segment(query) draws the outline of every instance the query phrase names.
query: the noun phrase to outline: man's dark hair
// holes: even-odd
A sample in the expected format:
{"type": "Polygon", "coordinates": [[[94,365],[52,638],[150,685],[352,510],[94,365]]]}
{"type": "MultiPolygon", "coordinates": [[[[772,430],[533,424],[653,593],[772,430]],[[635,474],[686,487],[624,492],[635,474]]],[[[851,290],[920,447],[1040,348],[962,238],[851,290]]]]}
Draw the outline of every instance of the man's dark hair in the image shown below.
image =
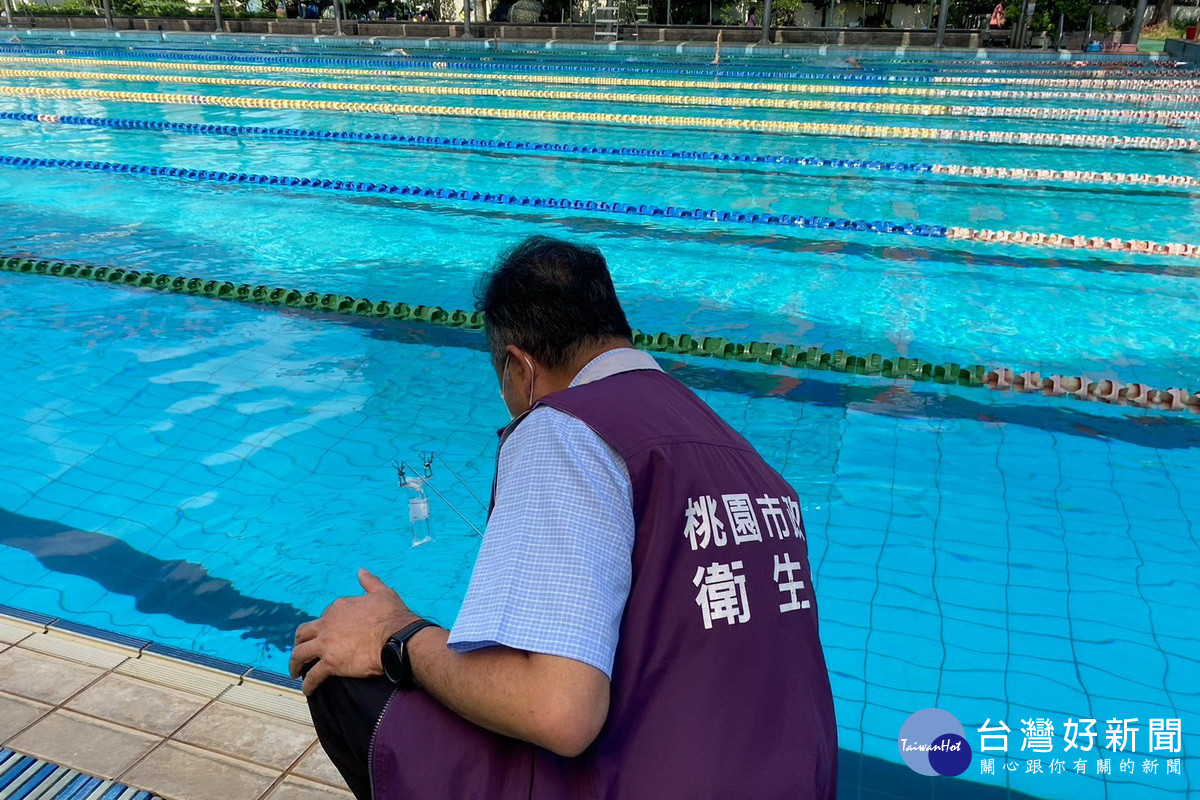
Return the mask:
{"type": "Polygon", "coordinates": [[[534,236],[526,239],[501,256],[496,266],[480,280],[477,291],[477,308],[484,314],[488,339],[494,357],[499,364],[508,345],[514,345],[528,352],[540,363],[551,369],[565,368],[585,349],[615,338],[630,339],[631,329],[619,301],[605,260],[598,249],[544,236],[534,236]]]}

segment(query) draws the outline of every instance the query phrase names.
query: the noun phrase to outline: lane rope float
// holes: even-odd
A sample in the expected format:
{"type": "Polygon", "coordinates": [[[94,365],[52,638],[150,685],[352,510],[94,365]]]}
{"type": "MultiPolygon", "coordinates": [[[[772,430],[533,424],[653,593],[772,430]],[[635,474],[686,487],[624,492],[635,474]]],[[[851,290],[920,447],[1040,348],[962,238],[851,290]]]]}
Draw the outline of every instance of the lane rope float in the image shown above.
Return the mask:
{"type": "MultiPolygon", "coordinates": [[[[1160,390],[1138,383],[1125,384],[1108,379],[1095,381],[1086,376],[1042,375],[1038,372],[948,362],[940,364],[904,357],[888,357],[875,353],[857,355],[844,351],[756,341],[742,343],[719,337],[644,332],[633,331],[634,346],[645,351],[887,378],[1069,398],[1166,411],[1200,413],[1200,394],[1176,388],[1160,390]]],[[[86,265],[41,259],[0,256],[0,271],[66,277],[244,303],[418,322],[446,327],[479,331],[484,328],[484,314],[424,305],[418,305],[268,286],[86,265]]]]}
{"type": "MultiPolygon", "coordinates": [[[[1117,79],[1105,71],[1084,72],[1073,79],[959,76],[888,75],[860,73],[737,70],[722,66],[716,69],[705,69],[707,64],[696,64],[697,69],[652,66],[614,65],[609,62],[549,62],[541,57],[536,61],[505,61],[491,56],[479,59],[429,58],[356,58],[321,56],[235,54],[206,51],[157,51],[157,58],[250,64],[305,64],[376,68],[383,65],[393,68],[490,70],[501,69],[507,72],[580,72],[706,76],[725,78],[748,78],[869,83],[907,83],[941,85],[957,84],[979,86],[1015,85],[1071,88],[1098,88],[1149,89],[1200,88],[1200,79],[1194,71],[1181,72],[1182,78],[1117,79]]],[[[59,47],[39,47],[0,43],[0,52],[52,55],[78,54],[111,58],[120,54],[112,50],[80,47],[65,44],[59,47]]]]}
{"type": "Polygon", "coordinates": [[[1068,121],[1117,122],[1131,124],[1175,125],[1200,119],[1200,111],[1172,111],[1149,109],[1065,108],[958,106],[934,104],[807,100],[753,97],[737,98],[687,95],[589,92],[461,86],[388,84],[367,84],[269,79],[257,79],[167,74],[162,75],[64,71],[0,69],[0,78],[68,79],[108,82],[135,82],[348,92],[409,94],[440,97],[474,97],[569,101],[573,102],[785,110],[919,116],[1033,119],[1068,121]]]}
{"type": "Polygon", "coordinates": [[[785,166],[791,165],[875,172],[905,172],[1008,181],[1015,180],[1052,181],[1073,184],[1087,183],[1180,188],[1200,188],[1200,179],[1184,176],[958,165],[949,165],[815,157],[581,145],[523,141],[269,127],[183,123],[149,120],[8,112],[0,112],[0,121],[32,122],[43,124],[170,132],[181,134],[394,144],[405,147],[459,149],[634,157],[712,163],[744,163],[785,166]]]}
{"type": "Polygon", "coordinates": [[[581,122],[643,127],[661,127],[730,130],[753,132],[883,139],[901,139],[1107,149],[1200,152],[1200,139],[1157,137],[958,130],[848,124],[652,115],[644,115],[475,107],[429,106],[401,104],[176,94],[106,90],[0,86],[0,96],[63,99],[86,99],[157,104],[200,105],[235,108],[320,110],[391,115],[434,116],[557,122],[581,122]]]}
{"type": "Polygon", "coordinates": [[[1139,105],[1161,104],[1176,105],[1192,105],[1200,102],[1200,94],[1148,94],[1099,92],[1053,92],[912,87],[878,87],[837,84],[779,84],[733,81],[697,81],[561,75],[452,72],[443,70],[407,70],[326,68],[268,65],[248,65],[135,60],[119,61],[101,59],[0,56],[0,63],[17,63],[57,66],[67,64],[86,66],[232,72],[260,72],[279,74],[356,78],[414,78],[560,84],[613,87],[665,88],[807,94],[874,95],[884,94],[909,97],[944,98],[1040,100],[1081,100],[1139,105]]]}
{"type": "Polygon", "coordinates": [[[0,166],[153,176],[192,181],[320,189],[357,194],[394,195],[418,198],[555,210],[561,210],[780,227],[848,231],[888,235],[914,236],[1052,248],[1075,249],[1200,258],[1200,245],[1015,231],[1007,231],[871,220],[783,214],[734,212],[722,210],[562,198],[549,198],[510,194],[380,183],[190,169],[107,162],[34,158],[0,155],[0,166]]]}

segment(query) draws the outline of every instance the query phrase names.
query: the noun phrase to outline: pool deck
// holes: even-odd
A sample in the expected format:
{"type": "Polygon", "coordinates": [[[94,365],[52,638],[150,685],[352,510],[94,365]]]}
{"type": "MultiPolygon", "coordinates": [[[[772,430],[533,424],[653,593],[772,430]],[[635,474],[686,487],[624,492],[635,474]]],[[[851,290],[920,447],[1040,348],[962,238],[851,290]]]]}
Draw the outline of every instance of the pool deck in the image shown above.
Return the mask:
{"type": "Polygon", "coordinates": [[[300,692],[0,614],[0,746],[156,793],[170,800],[306,800],[353,798],[316,740],[303,696],[300,692]]]}

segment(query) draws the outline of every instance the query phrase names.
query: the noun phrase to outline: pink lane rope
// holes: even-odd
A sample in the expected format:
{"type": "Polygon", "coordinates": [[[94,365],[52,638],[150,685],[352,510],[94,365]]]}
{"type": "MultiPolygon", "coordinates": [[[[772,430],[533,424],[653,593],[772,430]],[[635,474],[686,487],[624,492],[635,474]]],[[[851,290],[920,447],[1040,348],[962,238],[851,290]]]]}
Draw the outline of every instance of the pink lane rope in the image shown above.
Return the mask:
{"type": "Polygon", "coordinates": [[[1125,240],[1114,238],[1075,236],[1019,231],[1010,231],[953,227],[947,229],[945,239],[983,242],[1098,251],[1123,252],[1139,254],[1181,256],[1200,258],[1200,245],[1181,243],[1159,243],[1143,240],[1125,240]]]}
{"type": "Polygon", "coordinates": [[[932,165],[930,172],[934,174],[991,179],[1032,180],[1072,183],[1089,183],[1175,187],[1182,188],[1200,188],[1200,180],[1189,176],[1099,172],[1074,170],[1061,170],[955,165],[932,165]]]}

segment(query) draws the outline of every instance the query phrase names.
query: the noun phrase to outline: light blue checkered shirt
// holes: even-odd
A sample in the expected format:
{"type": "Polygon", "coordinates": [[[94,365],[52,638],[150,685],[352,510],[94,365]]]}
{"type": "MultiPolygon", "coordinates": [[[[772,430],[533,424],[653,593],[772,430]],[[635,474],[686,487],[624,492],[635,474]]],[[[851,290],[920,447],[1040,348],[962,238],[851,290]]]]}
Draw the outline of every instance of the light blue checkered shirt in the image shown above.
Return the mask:
{"type": "MultiPolygon", "coordinates": [[[[498,645],[574,659],[598,668],[611,677],[621,618],[631,585],[631,561],[635,530],[631,483],[623,459],[583,422],[559,410],[540,405],[508,436],[499,455],[495,502],[464,602],[450,636],[449,647],[460,652],[498,645]]],[[[630,370],[661,369],[650,355],[626,348],[606,352],[587,364],[570,384],[575,386],[630,370]]]]}

